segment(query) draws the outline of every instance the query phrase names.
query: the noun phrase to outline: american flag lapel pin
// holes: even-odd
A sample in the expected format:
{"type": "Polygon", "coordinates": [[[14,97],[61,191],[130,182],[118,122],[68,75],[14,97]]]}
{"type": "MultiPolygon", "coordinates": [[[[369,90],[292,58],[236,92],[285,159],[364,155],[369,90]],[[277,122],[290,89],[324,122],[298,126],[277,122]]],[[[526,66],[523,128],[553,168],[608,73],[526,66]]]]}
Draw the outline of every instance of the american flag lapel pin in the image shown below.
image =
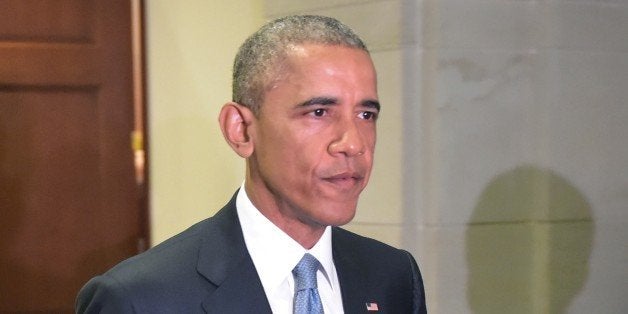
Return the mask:
{"type": "Polygon", "coordinates": [[[373,302],[368,302],[370,303],[366,303],[366,307],[367,311],[379,311],[378,306],[378,304],[373,302]]]}

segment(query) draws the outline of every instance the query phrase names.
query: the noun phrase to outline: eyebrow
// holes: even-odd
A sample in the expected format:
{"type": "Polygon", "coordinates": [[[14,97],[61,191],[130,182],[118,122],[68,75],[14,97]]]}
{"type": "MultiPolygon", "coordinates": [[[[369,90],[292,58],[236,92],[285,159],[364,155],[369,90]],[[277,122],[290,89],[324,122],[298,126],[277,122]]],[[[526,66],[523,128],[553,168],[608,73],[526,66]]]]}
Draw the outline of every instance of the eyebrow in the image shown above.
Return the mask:
{"type": "Polygon", "coordinates": [[[315,97],[301,103],[296,106],[299,107],[305,107],[317,105],[334,105],[338,103],[338,99],[331,97],[315,97]]]}
{"type": "Polygon", "coordinates": [[[375,109],[379,112],[380,110],[381,105],[380,105],[379,101],[375,100],[366,100],[362,102],[362,106],[375,109]]]}
{"type": "MultiPolygon", "coordinates": [[[[320,105],[326,106],[327,105],[334,105],[338,103],[337,99],[333,97],[315,97],[301,103],[296,106],[300,108],[311,106],[320,105]]],[[[360,105],[364,107],[375,109],[379,112],[381,106],[378,100],[363,100],[360,105]]]]}

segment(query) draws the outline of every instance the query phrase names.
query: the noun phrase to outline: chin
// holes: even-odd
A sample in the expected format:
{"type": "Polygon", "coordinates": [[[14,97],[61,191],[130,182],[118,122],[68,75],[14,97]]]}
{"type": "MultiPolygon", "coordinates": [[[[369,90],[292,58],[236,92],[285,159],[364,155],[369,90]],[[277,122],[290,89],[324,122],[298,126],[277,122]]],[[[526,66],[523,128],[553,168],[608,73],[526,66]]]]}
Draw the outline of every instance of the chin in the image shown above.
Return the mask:
{"type": "Polygon", "coordinates": [[[348,207],[345,207],[337,209],[332,212],[328,213],[327,217],[324,217],[325,225],[336,226],[341,226],[351,222],[354,217],[356,213],[356,207],[352,206],[349,210],[348,207]]]}
{"type": "Polygon", "coordinates": [[[354,216],[353,214],[350,218],[344,219],[340,219],[336,221],[334,223],[328,224],[331,226],[337,227],[345,225],[351,222],[354,216]]]}

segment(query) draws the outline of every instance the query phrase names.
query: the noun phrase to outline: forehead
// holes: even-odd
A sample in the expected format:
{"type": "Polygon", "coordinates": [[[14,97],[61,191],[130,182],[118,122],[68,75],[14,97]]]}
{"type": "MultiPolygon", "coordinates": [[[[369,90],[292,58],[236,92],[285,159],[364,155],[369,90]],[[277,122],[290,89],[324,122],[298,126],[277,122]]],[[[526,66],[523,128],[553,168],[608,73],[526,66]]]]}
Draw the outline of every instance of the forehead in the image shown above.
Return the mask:
{"type": "Polygon", "coordinates": [[[303,87],[318,87],[328,84],[334,84],[334,80],[350,83],[361,89],[371,89],[376,93],[376,72],[368,52],[361,49],[336,45],[307,44],[289,46],[286,50],[284,55],[274,68],[272,77],[266,86],[267,93],[281,85],[288,83],[312,84],[312,86],[300,86],[303,87]]]}
{"type": "Polygon", "coordinates": [[[355,48],[337,45],[309,44],[303,44],[301,45],[291,45],[286,49],[284,62],[288,69],[286,70],[298,71],[303,68],[310,70],[327,67],[341,67],[348,71],[354,72],[358,74],[374,75],[374,68],[369,53],[363,50],[355,48]]]}

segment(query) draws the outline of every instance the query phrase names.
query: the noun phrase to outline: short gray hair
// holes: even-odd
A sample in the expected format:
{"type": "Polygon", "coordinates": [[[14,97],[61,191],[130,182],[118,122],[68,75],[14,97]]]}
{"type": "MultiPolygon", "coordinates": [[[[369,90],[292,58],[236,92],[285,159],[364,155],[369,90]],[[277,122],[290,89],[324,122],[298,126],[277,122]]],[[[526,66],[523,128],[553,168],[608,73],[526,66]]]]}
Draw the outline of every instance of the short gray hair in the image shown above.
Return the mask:
{"type": "Polygon", "coordinates": [[[239,49],[234,62],[233,71],[232,100],[251,109],[257,116],[264,98],[264,92],[275,76],[290,46],[308,44],[336,45],[359,49],[369,52],[362,40],[347,26],[335,19],[330,17],[311,15],[298,15],[279,18],[266,24],[248,38],[239,49]]]}

